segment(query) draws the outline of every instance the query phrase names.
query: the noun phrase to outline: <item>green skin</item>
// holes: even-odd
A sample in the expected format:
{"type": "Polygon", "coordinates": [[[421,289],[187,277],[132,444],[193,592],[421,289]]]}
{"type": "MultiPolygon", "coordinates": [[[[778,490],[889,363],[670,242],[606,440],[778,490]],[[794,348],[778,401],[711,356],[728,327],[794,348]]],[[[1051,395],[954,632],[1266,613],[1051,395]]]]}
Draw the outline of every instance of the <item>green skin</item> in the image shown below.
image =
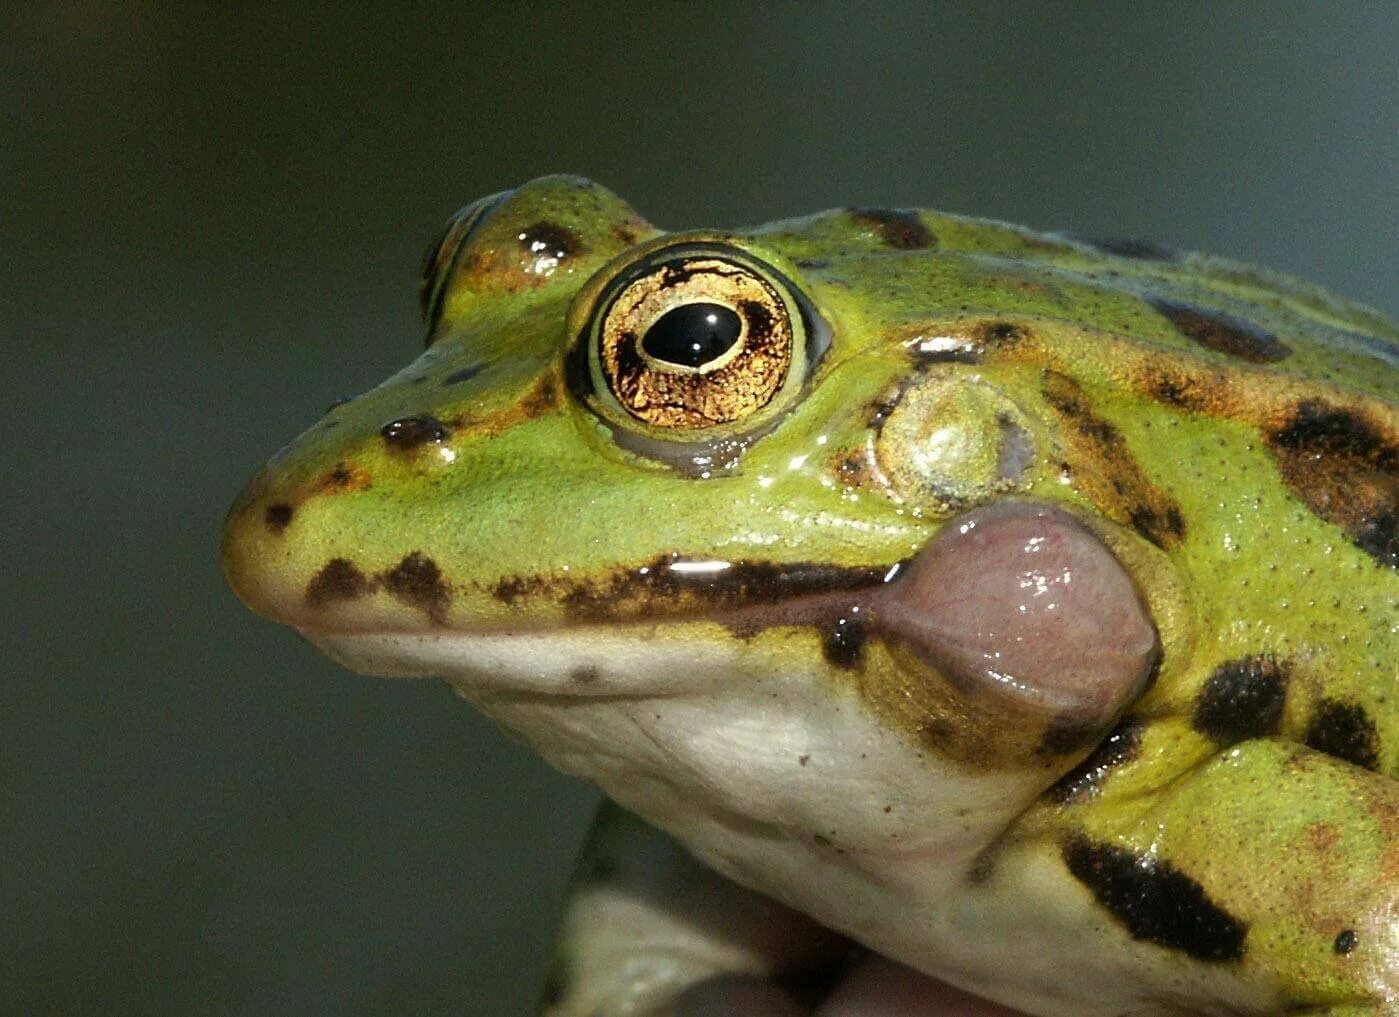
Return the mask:
{"type": "MultiPolygon", "coordinates": [[[[1381,316],[1291,279],[1214,258],[1067,237],[925,211],[841,210],[739,232],[663,235],[607,190],[573,177],[537,179],[467,217],[426,270],[430,347],[412,365],[328,415],[271,460],[231,509],[222,553],[231,584],[253,610],[303,631],[337,659],[371,673],[438,674],[561,767],[590,779],[728,879],[723,923],[682,892],[689,855],[624,812],[604,813],[570,909],[546,1012],[556,1015],[672,1013],[697,982],[732,973],[774,978],[826,968],[847,952],[823,930],[1031,1014],[1394,1013],[1399,997],[1399,705],[1393,613],[1399,329],[1381,316]],[[1127,695],[1091,739],[1043,751],[1045,719],[999,708],[958,712],[929,692],[944,680],[876,633],[854,661],[835,659],[823,624],[754,589],[636,582],[637,571],[676,559],[872,571],[916,556],[957,514],[1002,500],[1061,506],[1107,546],[1133,582],[1159,637],[1160,659],[1148,688],[1127,695]],[[728,450],[706,469],[676,446],[695,437],[644,424],[580,389],[574,365],[609,281],[676,236],[739,249],[778,273],[829,330],[829,348],[799,384],[777,395],[758,434],[739,421],[704,432],[728,450]],[[1029,457],[1010,471],[994,438],[1011,419],[1029,457]],[[386,422],[424,416],[443,429],[388,442],[386,422]],[[789,737],[803,752],[769,761],[766,748],[789,737]],[[956,440],[930,454],[932,420],[956,440]],[[756,715],[773,725],[748,742],[740,731],[756,715]],[[638,702],[656,705],[641,735],[638,702]]],[[[801,589],[812,604],[823,596],[818,578],[801,589]]]]}

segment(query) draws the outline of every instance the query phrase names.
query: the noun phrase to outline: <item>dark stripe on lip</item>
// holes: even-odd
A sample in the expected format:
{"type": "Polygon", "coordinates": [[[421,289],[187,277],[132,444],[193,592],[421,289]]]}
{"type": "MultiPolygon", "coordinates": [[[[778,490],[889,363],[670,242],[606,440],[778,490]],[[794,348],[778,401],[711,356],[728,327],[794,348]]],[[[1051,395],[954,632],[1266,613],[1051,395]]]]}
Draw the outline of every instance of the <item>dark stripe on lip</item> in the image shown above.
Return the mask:
{"type": "Polygon", "coordinates": [[[706,609],[732,609],[770,604],[827,593],[849,591],[881,585],[892,568],[887,565],[868,567],[846,567],[808,562],[786,563],[746,561],[706,563],[689,561],[676,557],[662,557],[636,569],[618,573],[600,582],[577,585],[562,597],[566,613],[575,620],[601,620],[644,613],[656,607],[692,605],[706,609]]]}

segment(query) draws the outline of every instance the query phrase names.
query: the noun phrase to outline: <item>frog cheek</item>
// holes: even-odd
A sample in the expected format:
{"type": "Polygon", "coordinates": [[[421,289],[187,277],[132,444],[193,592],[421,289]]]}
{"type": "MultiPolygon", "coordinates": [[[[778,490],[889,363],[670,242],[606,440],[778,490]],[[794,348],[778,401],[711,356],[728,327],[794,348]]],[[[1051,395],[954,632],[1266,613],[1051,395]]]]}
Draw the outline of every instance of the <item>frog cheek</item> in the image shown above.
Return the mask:
{"type": "Polygon", "coordinates": [[[889,587],[878,609],[881,625],[898,643],[942,677],[972,714],[1060,733],[1078,732],[1088,739],[1105,728],[1143,689],[1160,653],[1157,632],[1127,572],[1098,537],[1067,512],[1049,505],[1012,501],[979,508],[951,520],[935,540],[908,565],[905,575],[889,587]]]}

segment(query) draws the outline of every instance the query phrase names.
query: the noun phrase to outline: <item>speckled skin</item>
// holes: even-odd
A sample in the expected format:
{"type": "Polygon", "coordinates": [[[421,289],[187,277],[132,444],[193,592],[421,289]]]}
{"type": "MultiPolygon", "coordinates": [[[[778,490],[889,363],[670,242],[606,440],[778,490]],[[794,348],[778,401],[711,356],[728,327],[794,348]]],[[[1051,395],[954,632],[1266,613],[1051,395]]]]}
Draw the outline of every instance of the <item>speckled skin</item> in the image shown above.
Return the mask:
{"type": "MultiPolygon", "coordinates": [[[[440,673],[558,764],[592,779],[727,875],[915,967],[1035,1013],[1392,1013],[1399,992],[1399,660],[1396,650],[1399,331],[1383,317],[1291,279],[1221,260],[1119,242],[1090,241],[926,211],[841,210],[744,231],[661,234],[600,186],[552,176],[473,209],[426,267],[427,352],[377,388],[335,409],[270,461],[232,508],[223,549],[229,581],[254,610],[301,629],[351,666],[383,673],[440,673]],[[940,678],[877,632],[851,631],[831,604],[917,554],[959,513],[1006,498],[1061,506],[1093,531],[1129,573],[1159,635],[1161,656],[1149,687],[1121,709],[1112,727],[1055,740],[1056,720],[965,709],[932,692],[940,678]],[[569,366],[610,279],[676,238],[744,250],[789,283],[830,341],[799,392],[757,436],[730,426],[707,459],[654,453],[673,436],[637,425],[653,444],[639,445],[589,407],[569,366]],[[653,758],[605,759],[579,705],[592,682],[675,669],[698,654],[798,711],[845,710],[820,728],[829,755],[880,742],[862,789],[890,783],[890,807],[864,816],[841,787],[785,786],[762,836],[686,814],[683,803],[720,815],[727,786],[711,772],[657,791],[666,764],[653,758]],[[919,864],[881,862],[884,843],[917,843],[916,826],[887,825],[915,802],[927,827],[969,814],[967,841],[919,864]],[[929,419],[951,430],[954,452],[926,455],[929,419]],[[720,577],[674,573],[674,562],[731,562],[720,577]],[[839,829],[816,830],[812,817],[828,805],[839,829]]],[[[600,711],[596,727],[622,746],[632,729],[600,711]]],[[[576,1011],[563,985],[551,1013],[576,1011]]]]}

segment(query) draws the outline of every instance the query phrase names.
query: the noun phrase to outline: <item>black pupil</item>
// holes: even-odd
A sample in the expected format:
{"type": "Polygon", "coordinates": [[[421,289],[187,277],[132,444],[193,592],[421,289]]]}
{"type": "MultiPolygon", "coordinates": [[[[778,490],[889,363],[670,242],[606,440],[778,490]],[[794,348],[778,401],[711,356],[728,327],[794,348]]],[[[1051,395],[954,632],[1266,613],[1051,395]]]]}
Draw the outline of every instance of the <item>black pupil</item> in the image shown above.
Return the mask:
{"type": "Polygon", "coordinates": [[[742,326],[738,313],[727,307],[716,303],[698,302],[678,306],[665,313],[648,328],[642,339],[642,347],[648,355],[657,360],[686,367],[698,368],[720,357],[738,340],[742,326]]]}

